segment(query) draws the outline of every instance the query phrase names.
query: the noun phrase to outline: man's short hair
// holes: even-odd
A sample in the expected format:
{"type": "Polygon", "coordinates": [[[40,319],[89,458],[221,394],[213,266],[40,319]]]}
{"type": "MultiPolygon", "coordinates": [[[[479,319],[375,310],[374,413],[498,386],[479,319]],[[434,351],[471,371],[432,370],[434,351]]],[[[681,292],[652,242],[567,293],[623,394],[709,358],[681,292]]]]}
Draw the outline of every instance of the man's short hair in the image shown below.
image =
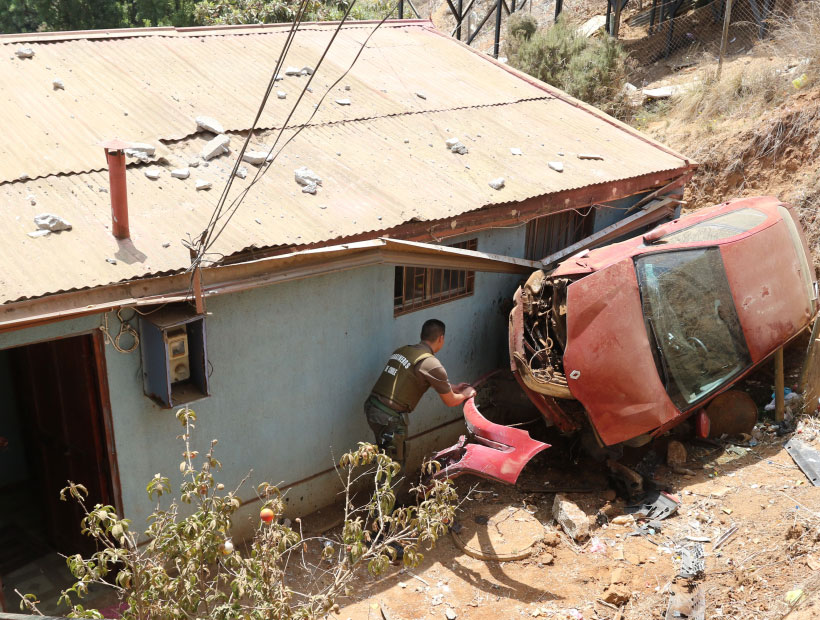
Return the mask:
{"type": "Polygon", "coordinates": [[[441,336],[445,335],[445,325],[442,321],[435,319],[430,319],[425,321],[422,327],[420,336],[421,340],[429,342],[434,342],[441,336]]]}

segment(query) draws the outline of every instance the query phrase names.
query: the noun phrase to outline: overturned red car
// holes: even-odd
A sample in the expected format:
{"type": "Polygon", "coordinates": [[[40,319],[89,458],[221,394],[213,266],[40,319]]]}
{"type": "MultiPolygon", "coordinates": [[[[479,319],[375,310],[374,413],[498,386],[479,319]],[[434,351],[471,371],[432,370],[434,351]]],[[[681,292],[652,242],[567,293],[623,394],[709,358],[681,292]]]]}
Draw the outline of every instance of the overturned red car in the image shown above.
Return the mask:
{"type": "MultiPolygon", "coordinates": [[[[817,311],[817,284],[812,259],[795,213],[789,206],[770,196],[735,200],[682,217],[629,240],[574,255],[550,271],[538,270],[516,291],[509,324],[509,349],[513,375],[547,421],[566,432],[588,429],[600,447],[642,444],[699,411],[701,427],[706,423],[703,407],[808,326],[817,311]]],[[[448,459],[447,474],[473,473],[514,483],[512,477],[499,469],[516,446],[507,446],[506,458],[490,454],[496,465],[487,467],[486,458],[448,459]]],[[[495,438],[485,432],[481,444],[490,446],[495,438]]],[[[468,418],[481,414],[465,409],[468,418]]],[[[527,453],[533,454],[533,445],[526,444],[527,453]]]]}

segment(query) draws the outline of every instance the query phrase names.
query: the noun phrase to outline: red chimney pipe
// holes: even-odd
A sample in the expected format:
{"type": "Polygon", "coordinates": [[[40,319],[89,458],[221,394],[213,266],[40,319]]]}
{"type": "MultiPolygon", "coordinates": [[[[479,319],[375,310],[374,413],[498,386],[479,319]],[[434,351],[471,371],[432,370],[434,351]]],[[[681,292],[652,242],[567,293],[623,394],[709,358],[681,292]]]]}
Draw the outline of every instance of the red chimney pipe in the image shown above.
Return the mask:
{"type": "Polygon", "coordinates": [[[126,239],[130,237],[128,214],[125,157],[124,150],[129,145],[119,140],[115,139],[101,144],[105,149],[109,172],[110,192],[112,212],[112,232],[116,239],[126,239]]]}

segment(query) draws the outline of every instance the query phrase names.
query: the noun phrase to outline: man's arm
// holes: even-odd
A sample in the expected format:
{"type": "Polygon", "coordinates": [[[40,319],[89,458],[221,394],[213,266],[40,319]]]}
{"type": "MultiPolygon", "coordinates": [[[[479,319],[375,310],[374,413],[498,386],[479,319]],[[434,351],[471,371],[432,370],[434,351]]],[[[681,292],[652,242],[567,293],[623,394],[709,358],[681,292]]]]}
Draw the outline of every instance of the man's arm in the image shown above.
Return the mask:
{"type": "Polygon", "coordinates": [[[475,395],[476,393],[475,389],[468,385],[464,384],[459,384],[452,389],[449,393],[439,393],[439,395],[444,404],[450,407],[457,406],[475,395]]]}

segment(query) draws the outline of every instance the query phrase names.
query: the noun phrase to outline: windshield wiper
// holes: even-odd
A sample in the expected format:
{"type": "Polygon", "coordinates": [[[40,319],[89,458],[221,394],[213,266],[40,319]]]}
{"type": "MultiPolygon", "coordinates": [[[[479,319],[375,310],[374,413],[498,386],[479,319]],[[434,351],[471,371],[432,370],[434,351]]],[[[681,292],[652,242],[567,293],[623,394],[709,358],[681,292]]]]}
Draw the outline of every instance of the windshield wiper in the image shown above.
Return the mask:
{"type": "Polygon", "coordinates": [[[668,390],[669,382],[668,368],[665,356],[662,349],[651,317],[647,316],[646,319],[650,329],[654,342],[656,351],[657,351],[663,376],[664,388],[668,390]]]}

